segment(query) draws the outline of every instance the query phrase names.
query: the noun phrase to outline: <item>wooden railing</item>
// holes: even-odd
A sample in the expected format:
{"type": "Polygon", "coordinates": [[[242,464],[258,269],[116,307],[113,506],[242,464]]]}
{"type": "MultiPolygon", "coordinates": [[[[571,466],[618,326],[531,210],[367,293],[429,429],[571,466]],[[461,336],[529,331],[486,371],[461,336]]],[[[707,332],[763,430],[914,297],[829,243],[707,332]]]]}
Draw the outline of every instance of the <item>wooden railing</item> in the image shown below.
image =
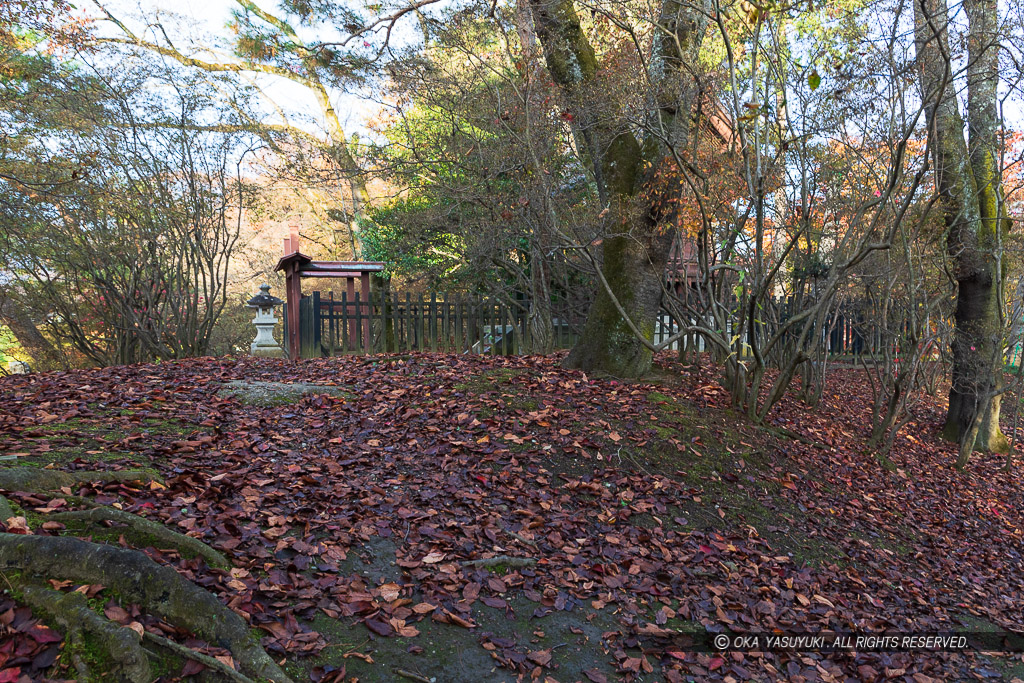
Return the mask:
{"type": "MultiPolygon", "coordinates": [[[[510,302],[487,296],[437,293],[427,295],[371,292],[370,296],[312,292],[300,301],[300,349],[302,358],[326,357],[345,354],[424,351],[505,355],[533,352],[528,318],[529,301],[510,302]]],[[[855,301],[839,306],[819,333],[826,352],[832,355],[874,355],[885,342],[870,325],[871,315],[855,301]]],[[[552,305],[554,349],[569,348],[579,339],[586,311],[575,309],[563,302],[554,301],[552,305]]],[[[655,323],[654,343],[663,343],[691,323],[681,324],[663,309],[655,323]]],[[[670,346],[675,351],[680,345],[700,351],[706,350],[706,342],[697,334],[689,334],[670,346]]],[[[772,319],[783,321],[791,314],[791,301],[771,301],[775,309],[772,319]]]]}
{"type": "MultiPolygon", "coordinates": [[[[527,302],[517,305],[493,298],[473,295],[373,293],[366,299],[358,292],[354,295],[313,292],[300,301],[301,357],[307,358],[366,353],[426,351],[506,355],[526,353],[532,349],[527,302]]],[[[582,320],[556,304],[553,330],[554,348],[569,348],[575,343],[582,320]]]]}

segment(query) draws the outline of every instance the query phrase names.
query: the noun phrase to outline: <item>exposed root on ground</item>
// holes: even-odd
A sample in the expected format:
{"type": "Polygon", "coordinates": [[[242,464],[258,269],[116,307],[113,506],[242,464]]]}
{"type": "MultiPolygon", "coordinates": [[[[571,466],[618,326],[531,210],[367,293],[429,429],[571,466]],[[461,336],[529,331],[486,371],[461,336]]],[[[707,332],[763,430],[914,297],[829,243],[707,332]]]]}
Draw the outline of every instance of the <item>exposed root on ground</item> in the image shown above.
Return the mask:
{"type": "Polygon", "coordinates": [[[262,649],[242,618],[222,604],[215,596],[185,579],[172,569],[158,564],[141,552],[92,543],[73,538],[0,533],[0,569],[18,571],[30,577],[102,584],[129,602],[138,604],[146,611],[211,643],[229,650],[244,672],[251,676],[266,678],[276,682],[288,682],[288,678],[279,667],[262,649]]]}
{"type": "Polygon", "coordinates": [[[486,568],[491,567],[504,566],[512,568],[518,568],[530,566],[536,564],[537,560],[533,558],[515,557],[504,555],[494,557],[472,560],[463,561],[462,565],[468,567],[482,567],[486,568]]]}
{"type": "Polygon", "coordinates": [[[79,678],[83,681],[91,680],[91,674],[79,651],[85,648],[87,640],[91,640],[91,646],[100,648],[108,655],[116,670],[108,672],[94,672],[98,674],[115,674],[119,679],[135,683],[150,683],[153,678],[147,655],[140,645],[140,637],[135,631],[112,622],[92,610],[87,603],[85,596],[77,592],[64,593],[28,583],[22,585],[22,598],[25,603],[64,632],[66,649],[71,652],[79,678]]]}
{"type": "MultiPolygon", "coordinates": [[[[291,683],[279,666],[266,654],[244,620],[207,591],[138,551],[94,543],[71,537],[0,533],[0,569],[24,602],[64,632],[70,659],[82,681],[92,680],[98,675],[136,683],[148,683],[153,679],[148,654],[136,632],[111,621],[91,609],[83,595],[57,591],[40,585],[48,579],[103,585],[128,602],[212,644],[229,650],[245,676],[220,661],[148,632],[146,638],[174,655],[198,661],[224,678],[240,683],[249,683],[255,678],[291,683]],[[114,670],[90,672],[82,651],[87,640],[91,649],[103,651],[114,670]]],[[[108,530],[107,523],[122,527],[128,540],[203,558],[211,567],[230,568],[228,558],[201,541],[173,531],[164,525],[118,509],[82,500],[89,509],[47,514],[45,520],[60,522],[74,529],[96,527],[108,530]]],[[[35,493],[50,492],[91,482],[152,482],[160,479],[148,472],[130,470],[111,472],[88,471],[72,472],[15,467],[0,469],[0,489],[35,493]]],[[[0,495],[0,522],[17,516],[7,499],[0,495]]]]}
{"type": "Polygon", "coordinates": [[[200,663],[208,668],[221,674],[235,683],[253,683],[252,679],[242,674],[219,660],[195,651],[185,646],[146,630],[144,638],[177,655],[200,663]]]}
{"type": "Polygon", "coordinates": [[[104,471],[80,471],[72,472],[24,467],[0,467],[0,489],[11,491],[28,491],[33,492],[56,491],[64,487],[72,487],[91,482],[136,482],[146,483],[163,481],[154,473],[138,470],[104,471]]]}
{"type": "Polygon", "coordinates": [[[79,524],[104,527],[103,522],[111,522],[126,526],[129,531],[129,541],[134,537],[141,540],[137,545],[149,542],[161,549],[172,548],[177,550],[186,557],[202,557],[211,566],[221,568],[230,568],[230,562],[219,552],[197,539],[176,532],[161,524],[124,511],[109,507],[97,507],[87,510],[62,512],[49,514],[46,519],[64,523],[79,524]]]}
{"type": "Polygon", "coordinates": [[[0,522],[5,521],[16,515],[12,507],[9,502],[4,496],[0,496],[0,522]]]}

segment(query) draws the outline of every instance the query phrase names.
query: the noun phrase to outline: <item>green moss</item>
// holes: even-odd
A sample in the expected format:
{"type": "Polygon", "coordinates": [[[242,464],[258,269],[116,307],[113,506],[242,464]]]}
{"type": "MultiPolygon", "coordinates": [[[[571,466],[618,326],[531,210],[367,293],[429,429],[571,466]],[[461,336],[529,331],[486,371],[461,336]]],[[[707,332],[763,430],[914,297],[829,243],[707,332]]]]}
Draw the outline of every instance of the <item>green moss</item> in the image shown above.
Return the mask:
{"type": "Polygon", "coordinates": [[[200,429],[194,424],[189,423],[167,418],[147,418],[142,421],[142,433],[147,434],[184,437],[206,432],[206,430],[200,429]]]}
{"type": "Polygon", "coordinates": [[[170,679],[179,675],[185,663],[183,659],[167,651],[153,648],[151,644],[146,645],[155,653],[149,657],[152,673],[157,680],[164,678],[170,679]]]}
{"type": "Polygon", "coordinates": [[[895,463],[885,455],[881,453],[876,453],[875,458],[884,469],[890,472],[894,472],[898,469],[895,463]]]}
{"type": "MultiPolygon", "coordinates": [[[[127,460],[133,463],[150,463],[149,458],[135,454],[118,451],[108,451],[102,450],[94,445],[67,447],[56,448],[39,454],[35,454],[18,459],[17,465],[21,466],[41,468],[52,465],[56,466],[76,461],[87,462],[122,462],[127,460]]],[[[147,469],[144,467],[133,467],[133,469],[147,469]]]]}
{"type": "Polygon", "coordinates": [[[494,368],[483,371],[479,374],[466,379],[462,382],[453,385],[453,390],[477,394],[490,392],[511,383],[513,379],[526,374],[524,370],[512,368],[494,368]]]}
{"type": "MultiPolygon", "coordinates": [[[[69,521],[61,533],[65,535],[80,536],[88,535],[95,542],[100,542],[112,544],[117,544],[122,535],[130,545],[137,548],[154,547],[159,549],[163,544],[154,536],[150,534],[133,530],[127,527],[114,526],[109,528],[91,524],[78,523],[69,521]]],[[[187,555],[182,551],[183,558],[189,559],[195,555],[187,555]]]]}
{"type": "Polygon", "coordinates": [[[658,436],[667,440],[682,436],[680,432],[676,428],[662,425],[655,425],[654,429],[658,436]]]}
{"type": "MultiPolygon", "coordinates": [[[[511,368],[494,368],[482,372],[451,386],[455,391],[476,395],[491,394],[495,392],[501,392],[502,403],[510,409],[528,412],[539,410],[540,405],[539,401],[523,391],[521,386],[516,386],[514,390],[510,388],[516,379],[527,374],[526,370],[511,368]]],[[[482,406],[476,410],[477,419],[485,419],[495,416],[495,409],[488,406],[482,406]]]]}
{"type": "MultiPolygon", "coordinates": [[[[642,377],[651,369],[652,353],[637,337],[630,325],[619,313],[620,307],[626,311],[641,311],[635,289],[637,278],[644,276],[642,256],[636,253],[637,245],[629,235],[607,237],[602,246],[603,260],[602,271],[610,289],[616,293],[618,304],[608,295],[604,287],[600,287],[588,317],[583,336],[568,358],[577,366],[587,370],[596,370],[620,378],[642,377]]],[[[641,319],[633,319],[641,334],[651,340],[654,330],[654,320],[641,319]]]]}
{"type": "Polygon", "coordinates": [[[90,676],[88,681],[81,683],[92,683],[106,680],[104,673],[113,669],[115,664],[108,651],[93,637],[87,633],[83,633],[81,636],[66,644],[60,658],[61,665],[70,666],[73,658],[77,655],[89,670],[90,676]]]}
{"type": "Polygon", "coordinates": [[[220,391],[222,395],[236,400],[243,405],[267,408],[295,404],[307,396],[318,395],[326,395],[351,401],[357,399],[356,395],[340,386],[315,384],[302,382],[294,383],[235,380],[226,383],[220,391]]]}
{"type": "MultiPolygon", "coordinates": [[[[113,428],[107,423],[91,419],[87,420],[83,418],[74,418],[61,422],[52,422],[38,427],[39,431],[59,433],[88,434],[96,434],[117,436],[119,438],[127,435],[117,429],[113,428]]],[[[103,414],[98,417],[102,420],[103,414]]]]}
{"type": "Polygon", "coordinates": [[[906,525],[900,525],[893,530],[883,530],[877,535],[870,536],[856,531],[850,533],[850,538],[858,539],[867,542],[873,547],[883,549],[904,557],[910,555],[913,551],[912,539],[916,536],[915,530],[906,525]]]}
{"type": "Polygon", "coordinates": [[[725,526],[752,527],[776,549],[792,555],[796,562],[816,566],[845,560],[841,552],[819,539],[804,536],[797,530],[812,523],[807,514],[782,497],[778,476],[769,459],[743,442],[734,428],[716,431],[714,425],[719,420],[732,424],[743,419],[730,411],[716,413],[713,417],[699,412],[686,402],[660,392],[650,392],[648,399],[655,409],[658,419],[653,430],[657,436],[635,455],[648,468],[654,468],[669,476],[681,471],[686,480],[700,491],[695,500],[680,501],[679,509],[666,516],[670,520],[679,517],[688,519],[695,528],[721,528],[725,526]],[[773,529],[786,526],[788,519],[791,531],[777,531],[773,529]]]}

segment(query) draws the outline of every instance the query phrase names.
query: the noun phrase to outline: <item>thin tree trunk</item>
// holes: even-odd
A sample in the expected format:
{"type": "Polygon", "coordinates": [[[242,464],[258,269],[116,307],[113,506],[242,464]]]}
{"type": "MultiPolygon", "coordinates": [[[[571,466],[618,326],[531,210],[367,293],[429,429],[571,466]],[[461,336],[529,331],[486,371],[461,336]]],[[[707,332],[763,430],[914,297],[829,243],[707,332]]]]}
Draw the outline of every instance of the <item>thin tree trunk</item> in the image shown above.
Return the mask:
{"type": "Polygon", "coordinates": [[[554,341],[550,287],[549,286],[550,279],[542,235],[546,232],[538,223],[537,234],[534,235],[530,263],[530,306],[528,316],[530,353],[547,354],[553,351],[554,341]]]}

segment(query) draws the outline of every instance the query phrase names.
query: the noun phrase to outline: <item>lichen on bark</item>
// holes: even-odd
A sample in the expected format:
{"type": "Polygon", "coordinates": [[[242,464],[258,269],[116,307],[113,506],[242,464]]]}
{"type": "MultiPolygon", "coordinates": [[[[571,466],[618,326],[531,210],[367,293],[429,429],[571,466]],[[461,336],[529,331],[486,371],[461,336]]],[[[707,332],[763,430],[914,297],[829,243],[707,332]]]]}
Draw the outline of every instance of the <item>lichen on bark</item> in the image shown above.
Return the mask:
{"type": "Polygon", "coordinates": [[[662,294],[662,281],[672,236],[665,226],[662,196],[650,191],[657,166],[671,157],[659,132],[668,120],[672,145],[686,149],[696,90],[687,66],[695,61],[708,21],[699,7],[665,0],[656,23],[670,34],[659,42],[655,100],[643,145],[634,133],[636,126],[610,107],[599,83],[600,64],[584,31],[572,0],[529,0],[534,22],[552,80],[559,86],[575,127],[575,138],[584,142],[581,152],[592,169],[598,196],[610,214],[597,265],[601,270],[594,301],[587,317],[582,336],[565,361],[567,367],[602,371],[619,377],[638,377],[650,370],[651,343],[662,294]]]}

